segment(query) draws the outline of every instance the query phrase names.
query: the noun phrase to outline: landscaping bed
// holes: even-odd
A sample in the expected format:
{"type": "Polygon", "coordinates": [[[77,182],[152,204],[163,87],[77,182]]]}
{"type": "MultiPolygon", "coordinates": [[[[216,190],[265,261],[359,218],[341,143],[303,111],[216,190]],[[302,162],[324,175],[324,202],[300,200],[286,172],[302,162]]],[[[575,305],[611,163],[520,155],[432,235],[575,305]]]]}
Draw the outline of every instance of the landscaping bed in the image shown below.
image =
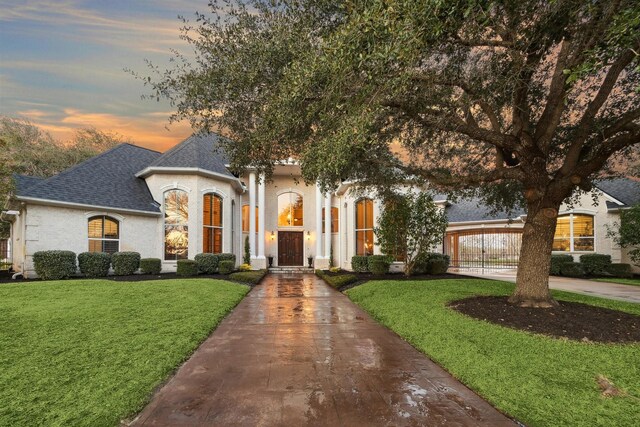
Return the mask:
{"type": "Polygon", "coordinates": [[[487,321],[496,324],[530,332],[539,333],[559,338],[566,338],[576,340],[610,343],[640,342],[640,316],[623,312],[576,302],[559,301],[559,307],[544,309],[518,307],[508,303],[508,297],[488,296],[477,296],[452,302],[449,307],[474,318],[487,321]]]}
{"type": "MultiPolygon", "coordinates": [[[[449,307],[451,302],[480,295],[505,297],[513,292],[514,284],[488,280],[461,280],[397,281],[372,281],[347,291],[347,295],[377,320],[397,333],[499,409],[526,425],[535,426],[557,425],[634,426],[640,418],[640,371],[637,364],[640,359],[640,343],[608,344],[561,339],[514,329],[472,318],[449,307]]],[[[584,304],[640,316],[640,305],[564,292],[551,291],[558,301],[584,304]]]]}
{"type": "Polygon", "coordinates": [[[119,283],[113,280],[91,279],[64,281],[42,281],[25,284],[7,284],[0,287],[0,390],[0,425],[32,426],[37,425],[112,426],[142,410],[154,391],[198,346],[249,291],[248,287],[220,280],[194,278],[174,280],[160,280],[132,283],[119,283]]]}
{"type": "Polygon", "coordinates": [[[333,272],[329,270],[316,270],[316,275],[326,281],[329,285],[342,292],[373,280],[413,281],[437,280],[450,279],[448,280],[468,279],[474,277],[457,274],[452,274],[448,273],[436,275],[431,275],[427,274],[421,275],[407,276],[403,273],[389,273],[381,275],[377,275],[372,273],[362,273],[343,270],[333,272]]]}
{"type": "Polygon", "coordinates": [[[267,270],[255,270],[253,271],[243,271],[232,273],[228,276],[229,280],[251,285],[254,286],[260,283],[260,281],[268,274],[267,270]]]}

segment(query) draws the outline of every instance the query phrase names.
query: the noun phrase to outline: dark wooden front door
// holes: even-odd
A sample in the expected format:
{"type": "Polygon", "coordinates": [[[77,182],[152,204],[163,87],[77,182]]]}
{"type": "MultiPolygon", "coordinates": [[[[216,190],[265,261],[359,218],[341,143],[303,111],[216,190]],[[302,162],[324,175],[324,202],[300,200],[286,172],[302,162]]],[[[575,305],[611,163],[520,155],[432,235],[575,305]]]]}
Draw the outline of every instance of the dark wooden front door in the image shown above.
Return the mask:
{"type": "Polygon", "coordinates": [[[278,231],[278,266],[303,266],[303,232],[291,231],[278,231]]]}

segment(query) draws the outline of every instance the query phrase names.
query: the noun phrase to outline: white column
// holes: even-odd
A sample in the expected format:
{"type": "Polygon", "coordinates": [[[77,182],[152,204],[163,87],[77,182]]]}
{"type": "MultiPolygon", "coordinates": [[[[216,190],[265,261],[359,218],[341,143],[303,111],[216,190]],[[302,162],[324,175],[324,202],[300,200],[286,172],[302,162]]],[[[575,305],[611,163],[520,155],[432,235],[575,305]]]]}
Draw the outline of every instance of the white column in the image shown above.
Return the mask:
{"type": "Polygon", "coordinates": [[[249,236],[250,254],[252,259],[255,258],[256,251],[255,248],[256,220],[255,212],[256,202],[256,175],[254,172],[250,172],[249,177],[249,236]]]}
{"type": "Polygon", "coordinates": [[[325,220],[325,236],[324,254],[325,258],[330,259],[331,240],[332,236],[331,231],[331,204],[332,196],[329,191],[325,196],[324,202],[325,206],[324,220],[325,220]]]}
{"type": "Polygon", "coordinates": [[[259,216],[258,225],[258,247],[257,258],[261,259],[265,259],[265,240],[266,236],[265,231],[265,213],[266,209],[265,198],[265,179],[264,175],[260,175],[260,181],[258,185],[258,212],[259,216]]]}
{"type": "Polygon", "coordinates": [[[315,255],[316,259],[322,258],[322,209],[323,201],[322,194],[320,188],[316,182],[316,253],[315,255]]]}

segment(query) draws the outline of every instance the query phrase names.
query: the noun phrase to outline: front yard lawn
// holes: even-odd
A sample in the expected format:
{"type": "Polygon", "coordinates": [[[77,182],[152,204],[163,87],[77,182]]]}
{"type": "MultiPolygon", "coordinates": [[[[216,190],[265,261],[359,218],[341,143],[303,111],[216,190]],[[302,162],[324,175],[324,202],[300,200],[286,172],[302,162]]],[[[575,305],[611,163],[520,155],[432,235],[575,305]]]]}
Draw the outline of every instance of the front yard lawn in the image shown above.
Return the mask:
{"type": "Polygon", "coordinates": [[[635,279],[615,278],[599,278],[595,279],[591,279],[599,282],[607,282],[614,283],[623,284],[627,285],[640,286],[640,279],[635,279]]]}
{"type": "Polygon", "coordinates": [[[23,426],[116,426],[121,419],[133,415],[145,405],[154,389],[182,362],[187,358],[249,290],[246,286],[210,279],[185,279],[127,283],[99,280],[55,281],[0,285],[0,425],[23,426]]]}
{"type": "MultiPolygon", "coordinates": [[[[588,426],[595,425],[637,426],[640,415],[640,344],[598,344],[564,340],[523,332],[467,317],[446,306],[448,302],[475,295],[509,295],[514,285],[503,282],[470,279],[466,280],[404,281],[373,281],[347,291],[347,295],[380,322],[396,332],[498,408],[521,422],[531,426],[588,426]],[[603,398],[596,382],[598,375],[603,375],[628,396],[603,398]]],[[[562,292],[552,292],[559,299],[596,305],[640,315],[640,305],[562,292]]]]}

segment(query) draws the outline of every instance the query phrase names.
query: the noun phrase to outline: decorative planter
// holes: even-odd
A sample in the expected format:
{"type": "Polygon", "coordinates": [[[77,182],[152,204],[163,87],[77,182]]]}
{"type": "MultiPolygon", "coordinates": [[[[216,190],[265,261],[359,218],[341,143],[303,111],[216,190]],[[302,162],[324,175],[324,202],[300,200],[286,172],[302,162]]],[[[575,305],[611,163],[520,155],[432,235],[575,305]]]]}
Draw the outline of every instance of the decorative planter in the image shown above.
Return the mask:
{"type": "Polygon", "coordinates": [[[268,264],[270,268],[273,267],[273,263],[274,257],[272,256],[268,256],[268,264]]]}
{"type": "Polygon", "coordinates": [[[313,257],[309,256],[311,257],[308,257],[308,267],[311,268],[312,268],[313,264],[313,257]]]}

